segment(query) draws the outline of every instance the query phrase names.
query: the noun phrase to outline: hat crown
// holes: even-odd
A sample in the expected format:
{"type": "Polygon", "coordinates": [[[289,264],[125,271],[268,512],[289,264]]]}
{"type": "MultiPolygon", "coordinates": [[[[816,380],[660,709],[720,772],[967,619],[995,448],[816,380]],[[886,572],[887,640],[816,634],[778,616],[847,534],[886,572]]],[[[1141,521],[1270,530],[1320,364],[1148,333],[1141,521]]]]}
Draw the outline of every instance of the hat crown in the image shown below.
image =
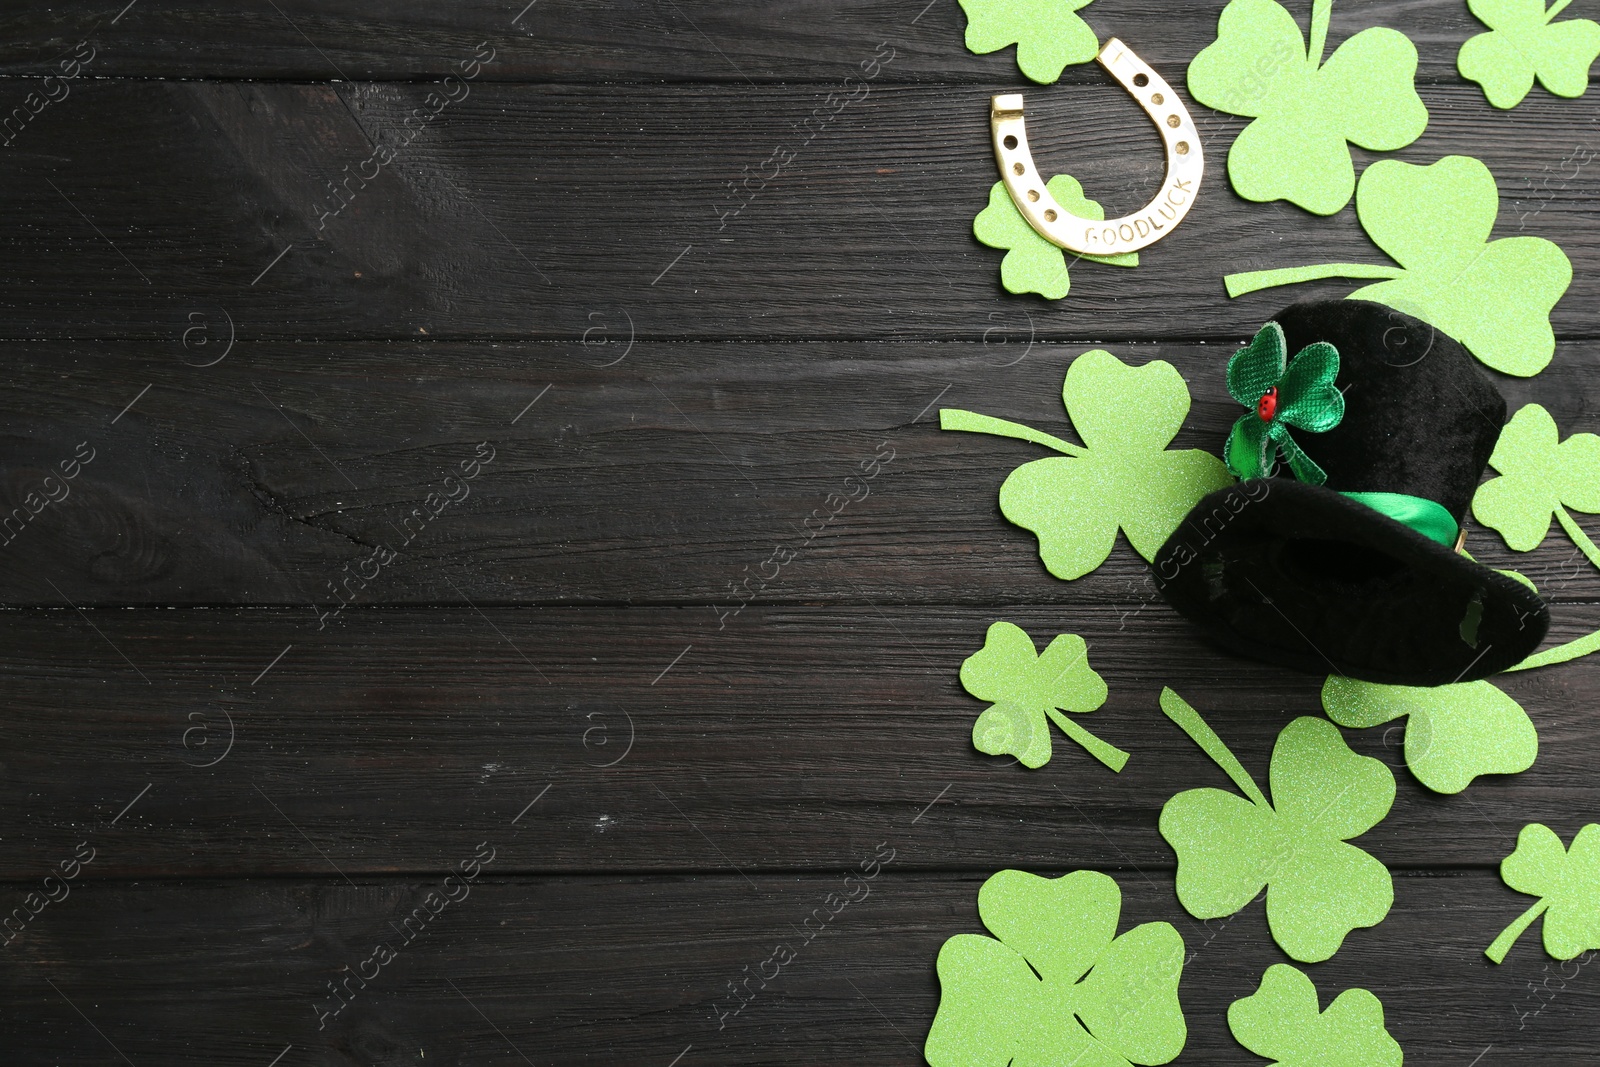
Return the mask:
{"type": "Polygon", "coordinates": [[[1464,517],[1506,418],[1506,401],[1462,344],[1424,321],[1376,302],[1348,299],[1297,303],[1273,319],[1282,327],[1290,357],[1316,342],[1328,342],[1339,352],[1339,371],[1334,384],[1345,396],[1345,415],[1337,426],[1322,433],[1296,435],[1301,449],[1327,473],[1327,488],[1341,492],[1384,492],[1420,497],[1440,503],[1459,523],[1464,517]]]}

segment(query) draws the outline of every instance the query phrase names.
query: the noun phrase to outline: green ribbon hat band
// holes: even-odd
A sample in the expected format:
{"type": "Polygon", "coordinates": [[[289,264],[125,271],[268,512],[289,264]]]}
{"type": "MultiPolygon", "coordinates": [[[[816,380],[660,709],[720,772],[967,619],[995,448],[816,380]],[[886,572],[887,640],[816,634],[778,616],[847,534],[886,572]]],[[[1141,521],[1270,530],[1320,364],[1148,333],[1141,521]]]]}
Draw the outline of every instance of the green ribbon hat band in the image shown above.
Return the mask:
{"type": "Polygon", "coordinates": [[[1459,534],[1459,524],[1444,507],[1435,501],[1405,494],[1382,492],[1345,492],[1341,494],[1367,506],[1407,526],[1423,536],[1448,547],[1454,547],[1459,534]]]}
{"type": "MultiPolygon", "coordinates": [[[[1326,483],[1326,473],[1299,448],[1289,431],[1290,427],[1317,434],[1336,427],[1344,416],[1344,397],[1334,384],[1339,370],[1339,354],[1332,344],[1316,341],[1290,359],[1283,330],[1275,321],[1262,326],[1251,343],[1230,358],[1227,370],[1228,392],[1249,411],[1234,424],[1225,448],[1225,459],[1230,470],[1241,479],[1270,477],[1281,457],[1299,481],[1319,485],[1326,483]]],[[[1460,531],[1457,522],[1441,504],[1424,498],[1389,492],[1346,492],[1342,494],[1377,511],[1442,545],[1454,546],[1460,531]]]]}

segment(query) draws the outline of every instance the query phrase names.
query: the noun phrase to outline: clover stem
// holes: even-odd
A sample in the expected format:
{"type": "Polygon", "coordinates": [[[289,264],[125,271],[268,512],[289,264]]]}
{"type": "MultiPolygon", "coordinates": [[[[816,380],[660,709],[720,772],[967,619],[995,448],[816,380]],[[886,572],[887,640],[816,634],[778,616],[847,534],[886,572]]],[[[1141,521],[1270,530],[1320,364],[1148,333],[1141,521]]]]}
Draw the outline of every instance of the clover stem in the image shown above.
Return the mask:
{"type": "Polygon", "coordinates": [[[1501,963],[1517,938],[1547,909],[1549,903],[1548,898],[1541,898],[1501,933],[1485,951],[1486,956],[1497,964],[1501,963]]]}
{"type": "Polygon", "coordinates": [[[1401,277],[1404,272],[1402,268],[1377,265],[1348,263],[1330,263],[1227,275],[1223,280],[1229,297],[1235,297],[1266,288],[1328,278],[1377,279],[1391,279],[1401,277]]]}
{"type": "Polygon", "coordinates": [[[1242,765],[1212,729],[1206,724],[1197,711],[1172,690],[1164,687],[1160,697],[1160,704],[1164,713],[1175,723],[1223,769],[1238,788],[1257,805],[1270,810],[1271,805],[1242,765]]]}
{"type": "Polygon", "coordinates": [[[1313,0],[1309,41],[1308,42],[1308,61],[1313,72],[1320,66],[1331,16],[1331,0],[1313,0]]]}
{"type": "Polygon", "coordinates": [[[1506,670],[1510,672],[1532,669],[1569,661],[1600,650],[1600,631],[1596,631],[1585,636],[1545,650],[1529,657],[1506,670]]]}
{"type": "Polygon", "coordinates": [[[940,409],[940,429],[987,434],[1023,440],[1042,445],[1072,457],[1081,457],[1088,451],[1082,447],[1024,425],[993,417],[958,409],[940,409]]]}
{"type": "Polygon", "coordinates": [[[1575,521],[1563,505],[1558,505],[1555,509],[1555,515],[1562,526],[1575,545],[1595,567],[1600,568],[1600,550],[1575,521]]]}
{"type": "Polygon", "coordinates": [[[1544,16],[1544,20],[1547,24],[1558,14],[1567,7],[1571,0],[1557,0],[1557,2],[1551,5],[1546,11],[1544,16]]]}
{"type": "Polygon", "coordinates": [[[1129,757],[1128,753],[1098,738],[1070,719],[1053,708],[1047,708],[1046,713],[1070,739],[1076,742],[1106,766],[1116,772],[1121,772],[1129,757]]]}

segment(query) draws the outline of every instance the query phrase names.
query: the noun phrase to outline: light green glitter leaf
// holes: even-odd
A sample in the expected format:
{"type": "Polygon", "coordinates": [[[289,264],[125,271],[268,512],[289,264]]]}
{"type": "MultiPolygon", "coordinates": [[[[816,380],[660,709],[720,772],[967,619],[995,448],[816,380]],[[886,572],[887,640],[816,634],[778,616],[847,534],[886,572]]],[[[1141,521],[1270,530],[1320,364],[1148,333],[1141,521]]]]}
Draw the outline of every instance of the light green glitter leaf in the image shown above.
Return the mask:
{"type": "Polygon", "coordinates": [[[1468,0],[1468,5],[1477,19],[1491,29],[1467,40],[1458,53],[1457,67],[1462,76],[1481,85],[1490,104],[1504,110],[1518,105],[1532,88],[1535,78],[1552,94],[1570,98],[1581,96],[1586,91],[1589,68],[1600,54],[1600,25],[1589,19],[1551,21],[1571,0],[1559,0],[1547,10],[1542,0],[1468,0]]]}
{"type": "MultiPolygon", "coordinates": [[[[974,218],[973,231],[978,241],[990,247],[1008,250],[1001,263],[1001,282],[1007,291],[1016,294],[1035,293],[1050,299],[1062,299],[1071,289],[1064,251],[1037,233],[1016,207],[1002,181],[992,185],[988,205],[974,218]]],[[[1047,185],[1047,189],[1069,213],[1085,219],[1104,220],[1102,206],[1085,196],[1077,180],[1068,175],[1057,175],[1047,185]]],[[[1077,258],[1123,267],[1138,266],[1138,253],[1132,252],[1105,256],[1085,255],[1077,258]]]]}
{"type": "Polygon", "coordinates": [[[1502,962],[1513,943],[1538,916],[1544,914],[1543,941],[1546,951],[1556,959],[1569,960],[1589,949],[1600,949],[1600,824],[1586,824],[1575,836],[1569,851],[1554,832],[1541,824],[1529,824],[1521,830],[1515,850],[1501,862],[1501,879],[1513,890],[1541,898],[1500,935],[1485,952],[1496,964],[1502,962]]]}
{"type": "Polygon", "coordinates": [[[1016,44],[1018,68],[1030,79],[1041,84],[1053,83],[1059,78],[1065,66],[1083,63],[1095,59],[1100,47],[1094,32],[1076,12],[1087,5],[1091,0],[959,0],[968,20],[965,36],[966,47],[976,54],[986,54],[1016,44]]]}
{"type": "Polygon", "coordinates": [[[1234,1038],[1251,1051],[1273,1061],[1277,1067],[1401,1067],[1403,1051],[1385,1029],[1382,1003],[1366,989],[1348,989],[1340,993],[1325,1011],[1319,1012],[1317,990],[1308,976],[1288,964],[1275,964],[1267,969],[1256,993],[1231,1003],[1227,1016],[1234,1038]]]}

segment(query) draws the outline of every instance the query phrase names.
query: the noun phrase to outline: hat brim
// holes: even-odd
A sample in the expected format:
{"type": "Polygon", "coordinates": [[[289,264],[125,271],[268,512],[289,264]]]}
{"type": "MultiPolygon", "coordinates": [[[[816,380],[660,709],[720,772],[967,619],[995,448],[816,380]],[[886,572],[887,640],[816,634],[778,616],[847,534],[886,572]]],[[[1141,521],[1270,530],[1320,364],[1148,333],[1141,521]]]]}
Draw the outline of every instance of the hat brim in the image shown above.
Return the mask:
{"type": "Polygon", "coordinates": [[[1167,600],[1221,646],[1250,657],[1313,673],[1330,673],[1386,684],[1430,686],[1481,679],[1517,664],[1539,645],[1549,626],[1548,606],[1531,588],[1422,535],[1370,507],[1324,487],[1277,477],[1247,480],[1209,494],[1189,514],[1151,562],[1156,581],[1167,600]]]}

